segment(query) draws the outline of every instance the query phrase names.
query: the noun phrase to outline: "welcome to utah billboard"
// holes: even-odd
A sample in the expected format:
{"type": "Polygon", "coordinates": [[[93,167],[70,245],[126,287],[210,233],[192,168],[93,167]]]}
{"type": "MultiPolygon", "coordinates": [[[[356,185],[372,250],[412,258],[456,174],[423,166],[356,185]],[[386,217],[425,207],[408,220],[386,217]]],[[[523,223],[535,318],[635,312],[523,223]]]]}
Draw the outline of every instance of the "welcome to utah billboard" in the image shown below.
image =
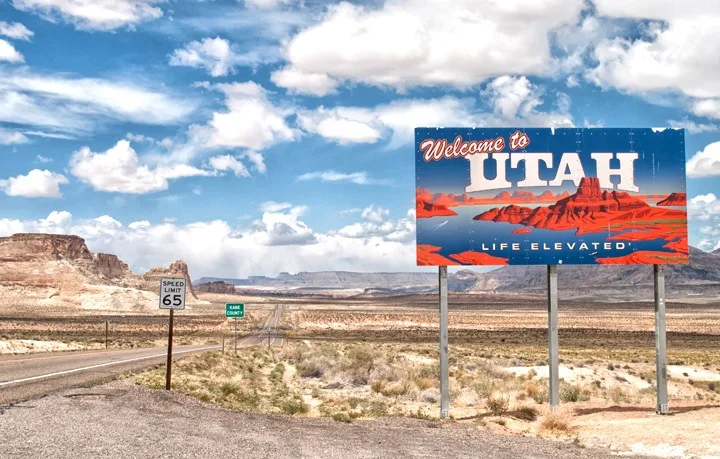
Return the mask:
{"type": "Polygon", "coordinates": [[[684,130],[664,129],[626,129],[416,128],[416,170],[417,264],[430,266],[471,265],[594,264],[661,264],[688,263],[684,130]]]}

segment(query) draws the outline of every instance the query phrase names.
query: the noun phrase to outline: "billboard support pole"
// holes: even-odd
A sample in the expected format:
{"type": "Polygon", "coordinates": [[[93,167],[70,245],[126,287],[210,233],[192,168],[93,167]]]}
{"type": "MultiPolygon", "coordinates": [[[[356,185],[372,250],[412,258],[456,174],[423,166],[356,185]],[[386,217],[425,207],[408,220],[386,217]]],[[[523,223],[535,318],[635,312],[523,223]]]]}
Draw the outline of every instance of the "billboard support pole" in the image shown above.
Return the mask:
{"type": "Polygon", "coordinates": [[[656,413],[661,414],[668,414],[667,379],[666,333],[665,298],[664,266],[655,264],[653,267],[654,275],[655,338],[656,352],[656,376],[657,396],[656,413]]]}
{"type": "Polygon", "coordinates": [[[439,293],[440,331],[439,335],[440,339],[439,345],[440,357],[440,380],[441,406],[440,417],[444,419],[449,418],[449,375],[448,352],[448,281],[447,266],[439,266],[439,293]]]}
{"type": "Polygon", "coordinates": [[[550,405],[552,409],[556,409],[559,404],[559,369],[558,346],[558,305],[557,282],[557,265],[547,265],[548,293],[548,332],[549,354],[549,391],[550,405]]]}

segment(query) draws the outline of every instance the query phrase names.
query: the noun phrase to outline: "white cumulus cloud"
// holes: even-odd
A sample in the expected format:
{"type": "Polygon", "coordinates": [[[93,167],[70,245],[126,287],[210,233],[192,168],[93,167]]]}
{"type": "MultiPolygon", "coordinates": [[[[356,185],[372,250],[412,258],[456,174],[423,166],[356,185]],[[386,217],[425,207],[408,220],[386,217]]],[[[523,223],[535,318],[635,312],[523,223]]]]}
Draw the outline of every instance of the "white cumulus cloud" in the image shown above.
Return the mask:
{"type": "Polygon", "coordinates": [[[211,172],[193,167],[185,164],[178,164],[171,166],[159,166],[153,169],[140,163],[140,159],[128,140],[119,140],[116,145],[104,152],[97,153],[92,151],[86,146],[75,152],[71,158],[70,165],[72,174],[98,191],[137,194],[142,194],[168,189],[168,180],[186,177],[211,175],[211,172]]]}
{"type": "Polygon", "coordinates": [[[238,177],[249,177],[250,173],[244,164],[235,157],[230,155],[223,155],[219,156],[216,156],[209,159],[209,165],[215,170],[223,172],[226,171],[231,171],[238,177]]]}
{"type": "Polygon", "coordinates": [[[300,218],[307,208],[291,205],[283,209],[276,210],[266,209],[262,217],[247,228],[236,228],[224,220],[201,221],[180,225],[173,222],[154,223],[143,221],[125,225],[110,216],[91,219],[75,219],[68,211],[54,212],[44,219],[34,220],[21,220],[0,218],[0,237],[22,232],[37,232],[79,235],[85,239],[91,251],[116,254],[136,272],[143,272],[155,266],[165,266],[177,259],[187,260],[193,279],[203,276],[242,277],[253,275],[276,275],[281,272],[337,270],[360,271],[401,271],[416,270],[414,239],[414,221],[409,217],[386,227],[366,228],[366,236],[345,229],[344,236],[335,231],[324,233],[314,231],[300,218]]]}
{"type": "Polygon", "coordinates": [[[619,2],[611,0],[597,0],[596,3],[598,14],[615,17],[654,20],[647,25],[645,33],[635,38],[618,37],[601,41],[593,52],[598,64],[587,73],[589,79],[602,87],[611,87],[633,94],[649,94],[667,92],[678,93],[688,98],[689,109],[696,115],[720,118],[720,82],[711,76],[720,73],[720,35],[716,33],[720,25],[720,3],[709,0],[698,0],[690,2],[678,2],[671,0],[619,2]]]}
{"type": "Polygon", "coordinates": [[[10,43],[4,39],[0,39],[0,62],[4,61],[12,63],[19,63],[24,62],[24,58],[22,54],[16,50],[14,46],[10,43]]]}
{"type": "Polygon", "coordinates": [[[170,66],[185,66],[197,68],[203,68],[213,77],[225,76],[234,72],[236,66],[254,66],[264,61],[262,56],[255,52],[241,53],[234,50],[229,41],[218,37],[213,38],[205,38],[199,41],[193,41],[181,48],[174,51],[169,60],[170,66]]]}
{"type": "Polygon", "coordinates": [[[292,110],[274,105],[269,98],[266,90],[261,86],[253,82],[221,84],[213,86],[225,95],[226,110],[214,112],[211,120],[206,125],[193,125],[189,130],[190,142],[189,149],[198,148],[240,147],[255,150],[260,150],[272,144],[277,142],[294,140],[299,134],[289,126],[286,118],[292,114],[292,110]]]}
{"type": "Polygon", "coordinates": [[[703,150],[696,153],[687,161],[687,176],[691,178],[713,177],[720,176],[720,142],[715,142],[706,146],[703,150]]]}
{"type": "Polygon", "coordinates": [[[46,170],[35,169],[30,171],[27,175],[20,175],[3,180],[0,180],[0,189],[7,195],[11,196],[35,198],[35,197],[54,198],[61,198],[60,185],[69,183],[65,176],[46,170]]]}
{"type": "Polygon", "coordinates": [[[132,27],[142,22],[158,18],[163,15],[162,9],[155,5],[165,2],[162,0],[12,0],[13,6],[19,10],[32,12],[54,22],[55,18],[60,18],[75,25],[79,29],[109,31],[124,27],[132,27]]]}
{"type": "Polygon", "coordinates": [[[289,65],[274,76],[274,83],[299,92],[321,95],[332,91],[334,81],[348,81],[403,89],[418,86],[448,85],[466,88],[492,77],[507,74],[546,74],[552,66],[549,32],[558,26],[576,21],[584,5],[583,0],[518,0],[501,2],[493,0],[386,0],[381,6],[353,4],[345,1],[331,6],[321,21],[302,30],[289,41],[284,52],[289,65]]]}
{"type": "Polygon", "coordinates": [[[571,127],[575,124],[569,111],[571,102],[567,96],[558,94],[554,110],[541,111],[536,108],[543,103],[543,90],[524,77],[503,76],[489,82],[482,93],[492,110],[483,112],[475,99],[448,96],[436,99],[401,99],[374,107],[353,107],[341,106],[332,108],[320,107],[314,110],[301,110],[298,114],[298,123],[305,131],[317,134],[327,139],[341,144],[358,143],[373,143],[382,138],[390,137],[390,147],[397,147],[411,143],[414,137],[414,128],[419,127],[446,126],[504,126],[519,125],[537,127],[551,126],[556,127],[571,127]]]}

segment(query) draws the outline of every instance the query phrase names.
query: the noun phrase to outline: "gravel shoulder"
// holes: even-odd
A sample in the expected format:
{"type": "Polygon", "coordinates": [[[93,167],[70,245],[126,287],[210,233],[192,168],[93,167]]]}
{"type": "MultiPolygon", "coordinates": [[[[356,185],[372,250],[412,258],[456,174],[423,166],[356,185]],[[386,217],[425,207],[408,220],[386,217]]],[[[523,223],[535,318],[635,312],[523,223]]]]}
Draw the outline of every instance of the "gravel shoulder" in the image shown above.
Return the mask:
{"type": "Polygon", "coordinates": [[[325,419],[297,418],[233,411],[208,405],[179,394],[145,389],[135,386],[129,378],[101,386],[71,390],[9,407],[0,408],[0,428],[3,446],[0,452],[2,458],[42,457],[47,458],[188,458],[221,457],[274,458],[435,458],[439,457],[478,458],[603,458],[612,454],[607,450],[587,449],[569,444],[529,437],[494,434],[481,427],[464,423],[438,423],[413,419],[392,418],[354,422],[347,424],[325,419]]]}

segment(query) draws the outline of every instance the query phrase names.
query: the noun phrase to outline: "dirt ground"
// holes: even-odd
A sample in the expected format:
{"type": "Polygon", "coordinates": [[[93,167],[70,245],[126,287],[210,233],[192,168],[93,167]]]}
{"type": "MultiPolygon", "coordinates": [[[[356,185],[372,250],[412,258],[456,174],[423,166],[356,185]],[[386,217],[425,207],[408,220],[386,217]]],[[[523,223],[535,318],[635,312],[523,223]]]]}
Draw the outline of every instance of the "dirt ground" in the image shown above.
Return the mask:
{"type": "MultiPolygon", "coordinates": [[[[626,454],[646,454],[664,457],[720,457],[715,426],[720,425],[720,303],[712,301],[667,301],[670,416],[655,415],[655,375],[654,318],[652,302],[610,303],[560,302],[560,358],[565,400],[559,413],[549,413],[543,389],[547,384],[547,321],[545,300],[535,297],[451,294],[450,303],[451,409],[456,422],[513,435],[543,436],[582,446],[607,448],[626,454]],[[507,399],[508,407],[502,414],[494,415],[488,405],[507,399]]],[[[230,342],[235,322],[224,318],[224,302],[245,302],[248,317],[238,322],[241,335],[261,328],[278,304],[284,306],[279,330],[291,343],[281,349],[258,351],[250,360],[206,362],[190,359],[176,370],[176,381],[188,395],[229,408],[298,417],[327,417],[343,423],[386,416],[398,416],[437,419],[437,299],[435,295],[409,295],[379,298],[201,294],[199,299],[209,302],[175,315],[177,344],[218,343],[223,337],[230,342]],[[367,347],[380,358],[372,377],[351,382],[351,347],[367,347]],[[235,386],[251,382],[266,398],[236,392],[235,386]],[[250,376],[251,367],[260,376],[250,376]]],[[[0,352],[12,353],[104,347],[106,320],[110,322],[110,347],[141,347],[165,344],[168,319],[162,314],[0,308],[0,352]]],[[[153,388],[159,372],[143,374],[139,383],[153,388]]]]}

